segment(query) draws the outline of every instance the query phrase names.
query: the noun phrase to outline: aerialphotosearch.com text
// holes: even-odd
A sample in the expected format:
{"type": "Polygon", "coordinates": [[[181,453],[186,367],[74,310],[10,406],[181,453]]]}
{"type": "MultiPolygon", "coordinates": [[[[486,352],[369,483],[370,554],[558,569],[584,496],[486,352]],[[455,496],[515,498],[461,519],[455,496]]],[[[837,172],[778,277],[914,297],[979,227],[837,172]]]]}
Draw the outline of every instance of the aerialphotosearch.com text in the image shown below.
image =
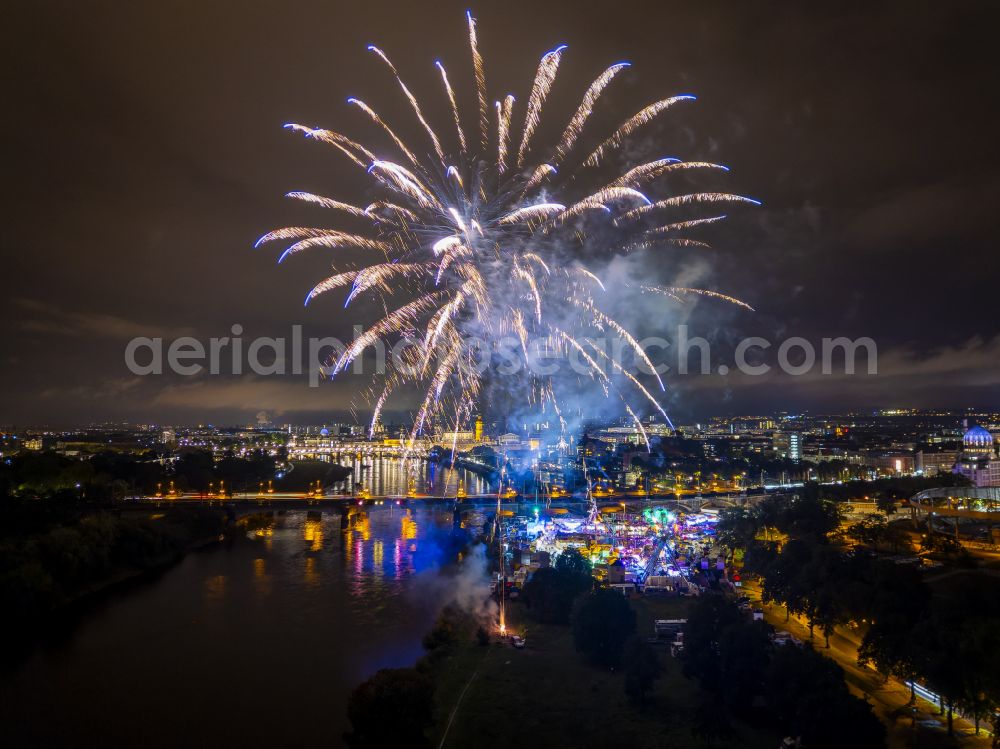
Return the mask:
{"type": "MultiPolygon", "coordinates": [[[[672,338],[653,336],[637,340],[614,336],[574,338],[574,344],[548,337],[528,339],[525,346],[517,336],[486,340],[471,336],[461,340],[463,368],[505,376],[527,372],[539,376],[554,376],[564,369],[583,375],[591,375],[596,365],[609,374],[622,370],[631,374],[728,375],[735,372],[756,378],[777,370],[789,376],[877,373],[877,346],[872,338],[823,337],[816,343],[802,337],[789,337],[777,342],[751,335],[725,347],[726,362],[712,357],[713,345],[708,339],[691,334],[687,325],[678,325],[672,338]]],[[[292,326],[289,337],[245,337],[242,325],[232,325],[229,335],[202,340],[189,336],[169,340],[159,337],[137,337],[128,342],[124,354],[126,368],[137,376],[154,376],[169,373],[182,376],[210,375],[307,376],[311,388],[338,372],[354,374],[382,374],[391,371],[412,377],[444,350],[428,354],[421,339],[407,337],[356,343],[365,330],[359,325],[353,326],[353,338],[346,341],[333,337],[304,337],[302,325],[292,326]]]]}

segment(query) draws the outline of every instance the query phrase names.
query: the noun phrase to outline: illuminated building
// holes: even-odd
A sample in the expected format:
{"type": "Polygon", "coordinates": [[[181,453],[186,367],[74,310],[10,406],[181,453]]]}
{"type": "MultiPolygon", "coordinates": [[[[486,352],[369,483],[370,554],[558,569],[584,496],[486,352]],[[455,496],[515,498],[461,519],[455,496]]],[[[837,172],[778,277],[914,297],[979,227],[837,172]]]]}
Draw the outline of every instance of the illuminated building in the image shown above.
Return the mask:
{"type": "Polygon", "coordinates": [[[921,450],[916,453],[916,470],[921,472],[926,476],[950,472],[958,461],[960,453],[958,450],[943,450],[934,452],[921,450]]]}
{"type": "Polygon", "coordinates": [[[483,420],[481,416],[477,416],[475,421],[474,432],[474,440],[477,444],[483,441],[483,420]]]}
{"type": "Polygon", "coordinates": [[[434,440],[436,444],[449,450],[454,446],[460,453],[468,450],[476,444],[479,440],[476,439],[475,432],[471,431],[462,430],[460,431],[444,431],[434,440]]]}
{"type": "Polygon", "coordinates": [[[521,443],[521,437],[514,433],[506,433],[497,438],[498,444],[508,449],[520,447],[521,443]]]}
{"type": "Polygon", "coordinates": [[[977,487],[1000,487],[1000,462],[996,455],[993,437],[989,431],[980,426],[974,426],[965,432],[963,436],[963,450],[953,469],[955,473],[965,476],[977,487]]]}
{"type": "Polygon", "coordinates": [[[878,455],[873,458],[869,458],[866,463],[877,470],[879,474],[902,475],[907,475],[913,473],[915,466],[915,460],[913,455],[904,453],[888,453],[878,455]]]}
{"type": "Polygon", "coordinates": [[[977,425],[967,430],[963,436],[963,453],[968,456],[985,457],[992,457],[995,455],[993,435],[983,427],[977,425]]]}
{"type": "Polygon", "coordinates": [[[782,457],[797,461],[801,459],[802,452],[801,445],[801,435],[797,432],[776,432],[773,437],[773,446],[775,451],[782,457]]]}

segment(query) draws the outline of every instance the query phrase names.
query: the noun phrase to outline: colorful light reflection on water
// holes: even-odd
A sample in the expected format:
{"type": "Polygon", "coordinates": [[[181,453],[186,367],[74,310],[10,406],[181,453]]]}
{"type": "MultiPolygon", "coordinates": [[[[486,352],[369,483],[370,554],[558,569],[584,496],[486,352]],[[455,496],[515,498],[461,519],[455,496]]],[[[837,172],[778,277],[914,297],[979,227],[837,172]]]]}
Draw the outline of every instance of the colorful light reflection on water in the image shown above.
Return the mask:
{"type": "Polygon", "coordinates": [[[17,728],[5,731],[4,746],[141,745],[145,747],[171,747],[191,743],[223,745],[340,745],[347,698],[352,687],[379,667],[411,665],[422,652],[420,641],[436,617],[438,587],[421,582],[434,579],[434,568],[441,560],[441,542],[453,528],[450,509],[368,507],[342,528],[339,513],[276,515],[271,532],[238,537],[235,542],[192,554],[162,575],[98,602],[56,641],[42,644],[11,671],[0,673],[0,723],[17,728]],[[322,720],[298,720],[303,715],[322,716],[322,720]],[[53,706],[59,706],[58,720],[52,720],[53,706]]]}

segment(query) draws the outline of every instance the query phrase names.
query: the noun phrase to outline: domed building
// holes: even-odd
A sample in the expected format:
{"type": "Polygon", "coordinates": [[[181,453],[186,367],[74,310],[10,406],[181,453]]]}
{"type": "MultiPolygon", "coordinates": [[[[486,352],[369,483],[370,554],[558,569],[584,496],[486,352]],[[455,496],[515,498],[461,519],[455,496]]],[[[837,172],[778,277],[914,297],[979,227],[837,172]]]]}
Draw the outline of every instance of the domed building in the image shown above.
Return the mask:
{"type": "Polygon", "coordinates": [[[966,431],[963,437],[963,449],[954,467],[953,471],[966,477],[977,487],[1000,487],[1000,462],[996,454],[993,436],[988,430],[978,425],[974,425],[966,431]]]}
{"type": "Polygon", "coordinates": [[[963,447],[966,454],[973,454],[990,455],[994,454],[994,442],[992,434],[987,430],[981,426],[975,425],[966,431],[963,437],[963,447]]]}

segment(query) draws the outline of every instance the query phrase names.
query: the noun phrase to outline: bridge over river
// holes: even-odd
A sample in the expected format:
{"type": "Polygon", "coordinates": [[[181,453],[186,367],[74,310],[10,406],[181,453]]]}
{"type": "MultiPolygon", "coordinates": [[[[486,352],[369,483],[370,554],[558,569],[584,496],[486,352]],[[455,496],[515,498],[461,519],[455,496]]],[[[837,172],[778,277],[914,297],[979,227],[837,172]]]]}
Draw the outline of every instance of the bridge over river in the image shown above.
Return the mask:
{"type": "MultiPolygon", "coordinates": [[[[179,494],[173,497],[141,497],[135,499],[125,507],[143,511],[180,507],[223,507],[238,515],[277,511],[300,511],[341,512],[356,507],[385,505],[414,506],[429,504],[453,506],[484,507],[497,506],[497,493],[472,494],[460,498],[454,495],[435,496],[415,494],[375,496],[352,494],[326,495],[318,496],[314,493],[275,492],[262,495],[249,494],[223,498],[194,493],[179,494]]],[[[624,494],[595,498],[598,508],[621,507],[624,512],[640,512],[646,508],[667,507],[688,512],[697,512],[703,509],[753,505],[766,495],[730,495],[686,497],[645,495],[637,496],[624,494]]],[[[502,509],[526,511],[538,507],[565,509],[585,514],[589,505],[584,495],[547,500],[543,497],[515,495],[502,497],[500,502],[502,509]]]]}

